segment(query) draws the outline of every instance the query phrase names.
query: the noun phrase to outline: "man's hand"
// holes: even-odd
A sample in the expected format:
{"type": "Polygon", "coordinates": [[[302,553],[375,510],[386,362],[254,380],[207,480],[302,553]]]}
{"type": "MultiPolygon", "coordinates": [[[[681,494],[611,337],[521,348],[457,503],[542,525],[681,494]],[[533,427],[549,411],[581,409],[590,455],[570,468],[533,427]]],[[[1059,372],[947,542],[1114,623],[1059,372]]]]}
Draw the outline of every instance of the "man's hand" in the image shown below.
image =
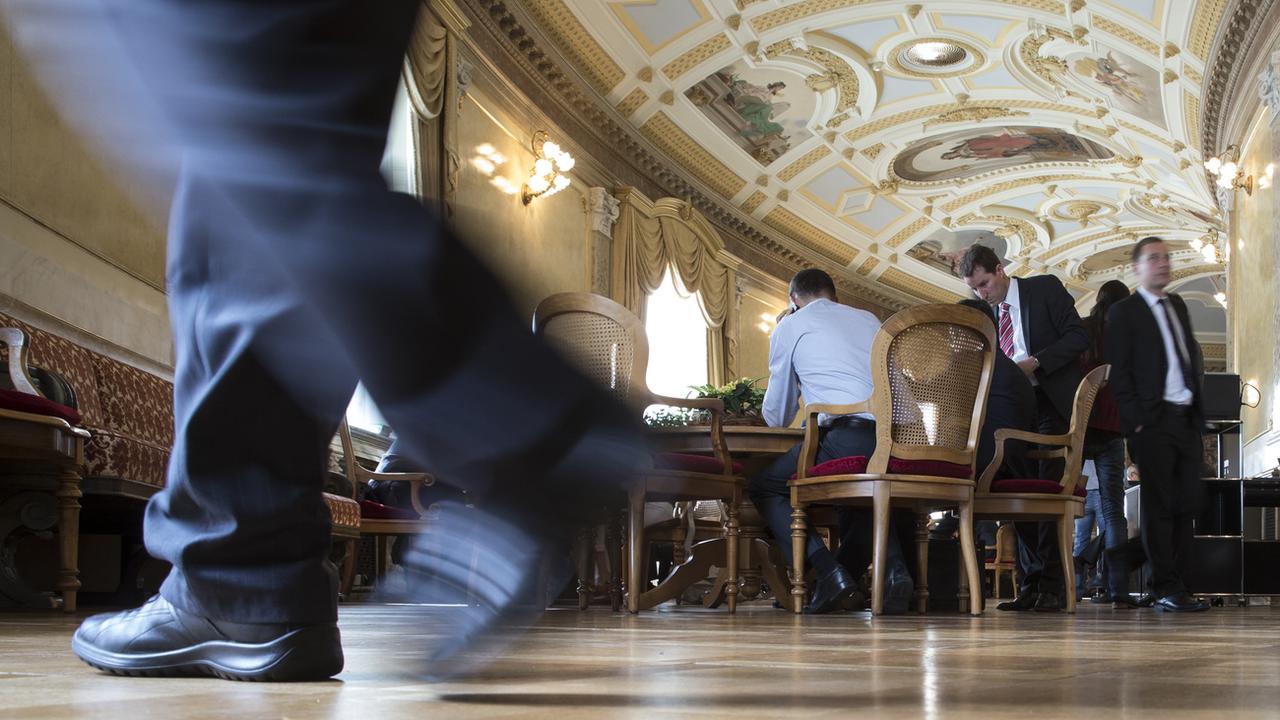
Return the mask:
{"type": "Polygon", "coordinates": [[[1040,364],[1038,360],[1034,357],[1029,357],[1017,362],[1018,366],[1029,379],[1034,375],[1035,370],[1039,368],[1040,364]]]}

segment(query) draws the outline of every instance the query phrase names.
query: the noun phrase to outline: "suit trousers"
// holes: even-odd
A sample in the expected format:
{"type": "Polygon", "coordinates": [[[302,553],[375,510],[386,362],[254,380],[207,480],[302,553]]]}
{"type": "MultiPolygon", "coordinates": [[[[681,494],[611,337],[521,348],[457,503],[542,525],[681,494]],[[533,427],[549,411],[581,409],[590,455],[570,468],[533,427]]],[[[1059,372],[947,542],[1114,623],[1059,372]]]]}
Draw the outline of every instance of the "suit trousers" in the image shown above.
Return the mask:
{"type": "Polygon", "coordinates": [[[1156,598],[1187,591],[1193,535],[1193,522],[1200,509],[1203,487],[1200,477],[1203,450],[1201,434],[1189,415],[1178,412],[1167,405],[1159,421],[1134,434],[1131,439],[1131,451],[1136,455],[1141,481],[1141,533],[1144,547],[1152,572],[1152,590],[1156,598]]]}
{"type": "MultiPolygon", "coordinates": [[[[1018,539],[1018,566],[1022,590],[1027,591],[1061,594],[1064,586],[1061,562],[1058,546],[1056,523],[1051,521],[1014,523],[1018,539]]],[[[1061,434],[1067,431],[1070,422],[1063,418],[1042,388],[1038,385],[1035,390],[1037,405],[1037,430],[1042,434],[1061,434]]],[[[1042,479],[1057,479],[1061,477],[1063,461],[1056,459],[1049,461],[1040,461],[1038,477],[1042,479]]]]}
{"type": "Polygon", "coordinates": [[[146,507],[145,535],[148,551],[174,565],[160,592],[175,606],[222,621],[328,623],[336,618],[335,572],[327,560],[330,519],[321,497],[327,447],[359,378],[399,434],[406,455],[461,488],[490,498],[487,507],[532,513],[575,496],[546,491],[535,472],[568,458],[611,403],[532,335],[490,272],[413,197],[389,191],[378,170],[419,0],[254,0],[106,0],[115,34],[166,126],[159,135],[173,136],[182,162],[170,215],[167,279],[175,348],[175,440],[166,487],[146,507]]]}

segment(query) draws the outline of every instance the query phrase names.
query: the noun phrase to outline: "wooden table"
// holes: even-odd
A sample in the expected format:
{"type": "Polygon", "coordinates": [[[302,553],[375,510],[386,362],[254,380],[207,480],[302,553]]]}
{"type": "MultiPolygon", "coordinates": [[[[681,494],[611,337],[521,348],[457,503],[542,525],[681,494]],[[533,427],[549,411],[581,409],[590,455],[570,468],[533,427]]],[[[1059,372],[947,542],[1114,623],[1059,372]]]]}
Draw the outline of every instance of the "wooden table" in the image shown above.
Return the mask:
{"type": "MultiPolygon", "coordinates": [[[[785,604],[790,602],[789,585],[785,565],[779,566],[771,556],[769,536],[763,520],[750,500],[745,498],[739,508],[739,545],[740,599],[754,599],[760,595],[762,581],[767,582],[778,600],[785,604]]],[[[735,461],[742,463],[746,477],[750,477],[803,440],[804,429],[737,425],[724,427],[726,444],[735,461]]],[[[706,578],[712,566],[724,562],[726,539],[722,537],[697,543],[686,561],[675,569],[654,589],[644,594],[645,606],[650,607],[677,597],[689,586],[706,578]]],[[[660,451],[712,455],[709,435],[706,426],[650,429],[650,439],[660,451]]],[[[714,586],[704,599],[704,606],[716,607],[723,601],[728,569],[721,567],[714,586]]]]}
{"type": "MultiPolygon", "coordinates": [[[[78,569],[78,535],[84,443],[90,433],[59,418],[0,409],[0,456],[5,470],[0,477],[0,539],[23,526],[32,530],[44,530],[57,524],[60,566],[56,587],[61,593],[61,608],[68,613],[76,610],[76,595],[80,585],[78,569]]],[[[19,578],[14,567],[0,565],[0,595],[25,605],[37,607],[55,607],[60,603],[44,594],[31,590],[19,578]]]]}

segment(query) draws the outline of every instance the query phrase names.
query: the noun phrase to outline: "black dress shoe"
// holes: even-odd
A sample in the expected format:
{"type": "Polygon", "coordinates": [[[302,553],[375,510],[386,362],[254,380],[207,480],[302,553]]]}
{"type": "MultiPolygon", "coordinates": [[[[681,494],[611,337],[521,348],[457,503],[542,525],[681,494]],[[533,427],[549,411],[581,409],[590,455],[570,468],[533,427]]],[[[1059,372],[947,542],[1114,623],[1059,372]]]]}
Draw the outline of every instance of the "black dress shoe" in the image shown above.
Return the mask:
{"type": "Polygon", "coordinates": [[[1118,610],[1138,609],[1144,606],[1141,603],[1135,600],[1130,596],[1126,594],[1124,595],[1111,595],[1112,608],[1118,610]]]}
{"type": "Polygon", "coordinates": [[[856,591],[856,583],[848,571],[842,566],[838,566],[818,580],[811,598],[804,610],[805,614],[822,614],[841,609],[845,599],[856,591]]]}
{"type": "Polygon", "coordinates": [[[1036,612],[1060,612],[1063,608],[1063,603],[1059,596],[1055,593],[1040,593],[1033,609],[1036,612]]]}
{"type": "Polygon", "coordinates": [[[1185,592],[1181,592],[1160,598],[1155,601],[1154,606],[1157,610],[1168,612],[1196,612],[1208,610],[1210,606],[1207,602],[1196,598],[1185,592]]]}
{"type": "Polygon", "coordinates": [[[887,583],[883,606],[883,615],[898,615],[905,614],[909,611],[914,592],[914,582],[909,572],[904,567],[896,568],[888,574],[887,583]]]}
{"type": "Polygon", "coordinates": [[[337,623],[302,626],[219,624],[176,608],[158,594],[137,609],[93,616],[84,621],[73,636],[71,649],[87,664],[111,674],[162,677],[207,675],[231,680],[278,681],[324,680],[342,672],[343,657],[337,623]]]}
{"type": "Polygon", "coordinates": [[[1033,609],[1037,605],[1040,595],[1038,592],[1030,591],[1022,591],[1016,599],[1002,602],[997,605],[997,610],[1004,611],[1025,611],[1033,609]]]}

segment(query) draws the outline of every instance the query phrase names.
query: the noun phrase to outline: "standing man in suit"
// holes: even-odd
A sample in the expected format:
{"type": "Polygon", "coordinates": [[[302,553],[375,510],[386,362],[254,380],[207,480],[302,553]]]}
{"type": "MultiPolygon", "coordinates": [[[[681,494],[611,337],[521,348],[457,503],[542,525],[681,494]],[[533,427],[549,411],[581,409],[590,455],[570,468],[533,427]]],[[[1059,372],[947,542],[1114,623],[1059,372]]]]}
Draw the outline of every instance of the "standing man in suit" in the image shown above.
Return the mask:
{"type": "MultiPolygon", "coordinates": [[[[958,268],[967,285],[996,311],[997,334],[1001,351],[1016,363],[1035,388],[1038,432],[1045,434],[1061,434],[1067,432],[1076,390],[1083,376],[1079,361],[1090,340],[1074,306],[1074,300],[1057,277],[1046,275],[1022,278],[1009,278],[994,251],[978,243],[966,250],[958,268]]],[[[997,605],[1000,610],[1058,611],[1062,606],[1064,584],[1054,522],[1016,523],[1023,582],[1018,599],[997,605]]],[[[1062,461],[1040,462],[1039,477],[1051,479],[1061,475],[1062,461]]]]}
{"type": "Polygon", "coordinates": [[[1189,595],[1185,580],[1190,558],[1193,524],[1200,498],[1201,429],[1204,425],[1201,392],[1203,361],[1200,347],[1194,338],[1186,305],[1178,295],[1166,292],[1171,266],[1168,248],[1159,237],[1144,237],[1134,247],[1130,258],[1139,283],[1137,292],[1116,304],[1108,312],[1105,336],[1107,359],[1112,365],[1110,380],[1119,409],[1121,424],[1142,476],[1141,527],[1143,542],[1151,567],[1156,609],[1178,612],[1208,610],[1208,604],[1189,595]]]}

